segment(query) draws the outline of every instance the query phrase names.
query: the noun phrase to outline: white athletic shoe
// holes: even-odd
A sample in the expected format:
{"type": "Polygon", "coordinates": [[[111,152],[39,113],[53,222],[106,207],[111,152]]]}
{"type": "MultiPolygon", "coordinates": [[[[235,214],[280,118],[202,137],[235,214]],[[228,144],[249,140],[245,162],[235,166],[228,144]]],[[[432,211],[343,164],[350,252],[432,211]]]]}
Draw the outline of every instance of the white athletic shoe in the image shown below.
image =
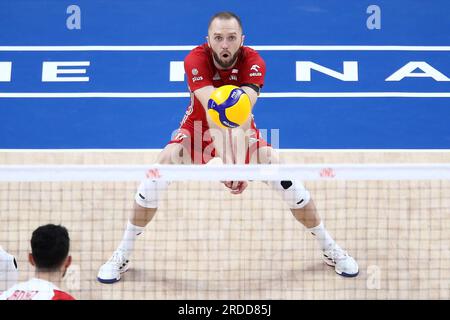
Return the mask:
{"type": "Polygon", "coordinates": [[[129,261],[122,250],[116,250],[108,261],[100,267],[97,278],[99,282],[109,284],[117,282],[121,279],[121,274],[127,271],[129,267],[129,261]]]}
{"type": "Polygon", "coordinates": [[[323,258],[325,263],[330,266],[334,266],[336,273],[342,276],[347,277],[353,277],[357,276],[359,272],[359,268],[357,263],[346,251],[340,248],[337,244],[331,248],[327,250],[323,251],[323,258]]]}

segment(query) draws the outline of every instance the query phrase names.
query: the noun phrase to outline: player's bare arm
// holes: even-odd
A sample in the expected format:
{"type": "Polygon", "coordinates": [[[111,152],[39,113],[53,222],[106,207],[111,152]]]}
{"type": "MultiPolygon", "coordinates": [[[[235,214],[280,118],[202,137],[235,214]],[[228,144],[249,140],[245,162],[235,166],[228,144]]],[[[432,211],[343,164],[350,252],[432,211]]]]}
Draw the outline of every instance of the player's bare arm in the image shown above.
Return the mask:
{"type": "MultiPolygon", "coordinates": [[[[233,129],[233,135],[236,141],[240,141],[243,143],[238,143],[243,150],[236,152],[235,164],[245,164],[245,158],[249,143],[248,139],[249,133],[251,129],[251,117],[249,117],[245,123],[238,128],[233,129]]],[[[227,181],[223,184],[230,189],[232,194],[240,194],[246,189],[248,185],[248,181],[227,181]]],[[[258,94],[253,87],[247,86],[240,86],[243,90],[249,97],[251,104],[252,111],[257,100],[258,94]]],[[[255,86],[259,88],[256,84],[255,86]]]]}
{"type": "MultiPolygon", "coordinates": [[[[207,116],[208,125],[210,129],[210,133],[213,138],[214,142],[213,142],[217,153],[224,163],[233,163],[232,155],[231,154],[231,150],[226,150],[223,143],[227,136],[227,130],[219,127],[207,116]]],[[[199,101],[202,105],[207,115],[207,109],[208,101],[212,93],[216,89],[211,85],[206,86],[194,91],[194,94],[199,101]]]]}
{"type": "MultiPolygon", "coordinates": [[[[208,116],[208,124],[215,142],[214,145],[219,156],[226,164],[245,164],[245,157],[248,147],[248,141],[247,136],[250,129],[251,117],[249,117],[245,123],[238,128],[232,129],[225,129],[218,127],[208,116]],[[239,149],[235,147],[239,145],[239,149]],[[236,150],[232,150],[233,147],[236,150]]],[[[195,90],[194,93],[197,98],[201,103],[207,114],[207,109],[208,101],[215,88],[212,86],[205,86],[205,87],[195,90]]],[[[230,188],[232,194],[241,194],[249,184],[245,181],[226,181],[224,183],[226,187],[230,188]]],[[[248,96],[251,102],[252,109],[257,100],[257,92],[252,88],[248,86],[243,86],[241,87],[248,96]]]]}

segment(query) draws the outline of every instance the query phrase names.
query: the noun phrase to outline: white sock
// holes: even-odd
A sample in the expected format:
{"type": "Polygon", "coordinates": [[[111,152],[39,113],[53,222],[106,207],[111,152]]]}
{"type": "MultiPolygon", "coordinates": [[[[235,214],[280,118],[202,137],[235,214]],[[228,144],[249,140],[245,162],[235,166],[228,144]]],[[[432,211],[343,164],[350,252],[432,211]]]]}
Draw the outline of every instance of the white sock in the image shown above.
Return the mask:
{"type": "Polygon", "coordinates": [[[317,240],[322,250],[326,250],[333,246],[335,243],[334,239],[333,239],[325,228],[323,222],[320,223],[320,224],[315,227],[306,229],[317,239],[317,240]]]}
{"type": "Polygon", "coordinates": [[[144,229],[144,227],[142,227],[134,225],[129,221],[127,223],[126,229],[124,233],[123,238],[120,244],[119,245],[118,249],[123,251],[127,257],[128,256],[130,255],[134,247],[135,241],[137,237],[138,236],[143,233],[144,229]]]}

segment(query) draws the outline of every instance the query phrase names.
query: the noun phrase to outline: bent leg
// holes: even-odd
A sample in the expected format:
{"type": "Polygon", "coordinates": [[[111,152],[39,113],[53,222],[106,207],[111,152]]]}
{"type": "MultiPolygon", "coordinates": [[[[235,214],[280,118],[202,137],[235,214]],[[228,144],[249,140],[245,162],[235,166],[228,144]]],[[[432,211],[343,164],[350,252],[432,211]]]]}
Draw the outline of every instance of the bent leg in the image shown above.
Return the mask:
{"type": "MultiPolygon", "coordinates": [[[[145,227],[153,218],[157,210],[159,200],[162,194],[167,188],[168,182],[164,181],[145,179],[139,186],[135,198],[134,208],[125,229],[121,242],[109,260],[100,268],[97,278],[101,283],[113,283],[121,280],[121,274],[128,270],[129,258],[132,253],[137,237],[143,233],[145,227]]],[[[173,143],[167,145],[163,151],[159,154],[157,162],[160,164],[180,164],[186,161],[185,150],[182,144],[177,143],[173,143]]],[[[191,157],[187,154],[189,161],[191,157]]]]}
{"type": "MultiPolygon", "coordinates": [[[[168,183],[164,181],[146,180],[139,185],[135,198],[136,202],[129,221],[135,226],[144,227],[152,220],[156,212],[158,205],[158,201],[163,192],[167,189],[168,183]]],[[[186,150],[181,143],[171,143],[164,148],[158,156],[157,161],[158,164],[186,164],[191,162],[190,154],[186,150]]]]}
{"type": "MultiPolygon", "coordinates": [[[[310,195],[301,182],[296,180],[289,181],[272,181],[267,183],[278,192],[283,199],[289,206],[294,217],[307,228],[312,228],[319,225],[322,220],[310,195]]],[[[265,146],[258,149],[256,154],[253,155],[257,157],[257,163],[262,164],[272,164],[274,165],[282,163],[278,154],[271,146],[265,146]]]]}
{"type": "MultiPolygon", "coordinates": [[[[325,263],[335,268],[336,273],[343,276],[352,277],[358,275],[359,269],[358,265],[353,258],[335,242],[324,226],[316,207],[309,193],[300,181],[292,180],[290,181],[272,181],[268,183],[273,188],[278,191],[290,208],[292,213],[296,219],[305,226],[308,230],[316,239],[323,252],[324,259],[325,263]]],[[[269,146],[258,149],[258,163],[263,164],[280,164],[281,162],[279,157],[275,150],[269,146]]]]}

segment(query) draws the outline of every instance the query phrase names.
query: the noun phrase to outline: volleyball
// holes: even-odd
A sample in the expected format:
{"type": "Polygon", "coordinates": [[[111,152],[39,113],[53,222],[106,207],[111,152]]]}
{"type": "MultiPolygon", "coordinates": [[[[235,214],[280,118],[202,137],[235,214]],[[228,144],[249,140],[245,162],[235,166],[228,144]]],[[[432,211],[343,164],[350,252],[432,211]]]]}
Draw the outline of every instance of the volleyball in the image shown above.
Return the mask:
{"type": "Polygon", "coordinates": [[[208,102],[208,113],[211,118],[219,127],[226,128],[235,128],[244,124],[250,115],[251,111],[251,103],[249,98],[245,91],[239,87],[231,85],[224,85],[214,90],[208,102]]]}

